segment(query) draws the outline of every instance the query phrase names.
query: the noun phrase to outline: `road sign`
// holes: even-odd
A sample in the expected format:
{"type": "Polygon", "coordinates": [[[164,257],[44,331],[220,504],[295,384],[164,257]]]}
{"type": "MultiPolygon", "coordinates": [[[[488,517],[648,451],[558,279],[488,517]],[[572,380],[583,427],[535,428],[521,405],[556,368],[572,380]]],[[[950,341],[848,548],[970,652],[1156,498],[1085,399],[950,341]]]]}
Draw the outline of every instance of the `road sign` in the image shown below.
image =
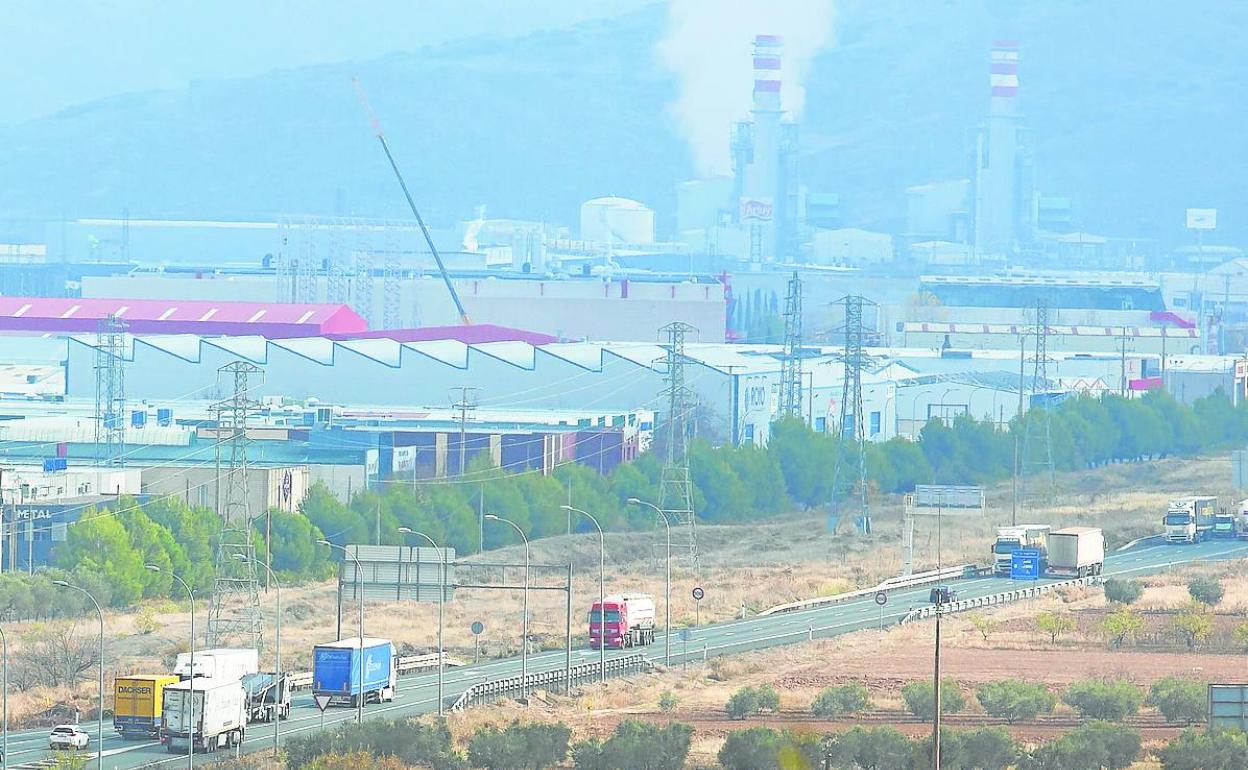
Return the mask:
{"type": "Polygon", "coordinates": [[[1037,549],[1016,549],[1011,555],[1010,578],[1017,580],[1037,580],[1040,576],[1041,552],[1037,549]]]}
{"type": "Polygon", "coordinates": [[[693,598],[697,601],[701,601],[704,597],[705,593],[703,588],[699,586],[692,589],[692,594],[693,598]]]}
{"type": "Polygon", "coordinates": [[[1199,230],[1211,230],[1216,228],[1217,210],[1206,208],[1188,208],[1186,211],[1186,225],[1188,229],[1199,230]]]}
{"type": "Polygon", "coordinates": [[[886,605],[888,600],[887,594],[883,591],[878,591],[875,595],[874,599],[876,604],[882,606],[886,605]]]}
{"type": "Polygon", "coordinates": [[[323,713],[328,706],[333,696],[326,694],[314,694],[314,701],[318,709],[323,713]]]}
{"type": "Polygon", "coordinates": [[[480,635],[484,630],[484,626],[482,622],[478,621],[474,621],[471,625],[470,630],[475,635],[480,635]]]}
{"type": "Polygon", "coordinates": [[[687,642],[692,639],[692,631],[687,628],[682,628],[679,633],[679,637],[683,642],[687,642]]]}

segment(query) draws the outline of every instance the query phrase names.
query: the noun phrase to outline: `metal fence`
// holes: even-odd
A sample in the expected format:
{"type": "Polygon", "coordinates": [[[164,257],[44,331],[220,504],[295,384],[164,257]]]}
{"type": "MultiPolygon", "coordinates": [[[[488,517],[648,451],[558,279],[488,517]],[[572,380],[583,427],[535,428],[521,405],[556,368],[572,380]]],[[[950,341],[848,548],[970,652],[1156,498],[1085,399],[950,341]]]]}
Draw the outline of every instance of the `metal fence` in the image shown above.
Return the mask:
{"type": "MultiPolygon", "coordinates": [[[[985,596],[958,600],[941,605],[942,614],[946,614],[987,607],[1040,596],[1064,588],[1099,584],[1102,580],[1101,576],[1089,576],[1005,591],[985,596]]],[[[899,622],[903,624],[911,621],[933,617],[936,612],[936,605],[929,605],[912,609],[899,622]]]]}
{"type": "MultiPolygon", "coordinates": [[[[450,708],[453,710],[461,710],[470,706],[489,702],[519,693],[523,690],[551,689],[594,680],[600,676],[601,667],[599,661],[573,666],[570,670],[558,669],[528,674],[526,683],[519,675],[475,684],[466,689],[450,708]]],[[[606,675],[611,677],[649,670],[654,666],[641,653],[613,658],[606,660],[606,675]]]]}

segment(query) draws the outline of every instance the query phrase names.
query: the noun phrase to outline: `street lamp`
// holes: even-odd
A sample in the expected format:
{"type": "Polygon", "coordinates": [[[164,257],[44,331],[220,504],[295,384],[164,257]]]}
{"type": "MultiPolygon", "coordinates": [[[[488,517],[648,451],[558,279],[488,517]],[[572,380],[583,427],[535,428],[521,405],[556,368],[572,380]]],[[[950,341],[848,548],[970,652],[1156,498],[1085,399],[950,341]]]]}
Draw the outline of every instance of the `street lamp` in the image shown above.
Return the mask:
{"type": "MultiPolygon", "coordinates": [[[[438,713],[441,717],[444,713],[444,675],[445,655],[443,639],[444,604],[446,599],[447,573],[446,550],[441,548],[441,560],[440,593],[438,603],[438,625],[437,640],[439,657],[438,670],[438,713]]],[[[406,527],[399,527],[398,532],[407,535],[420,536],[430,543],[433,548],[439,549],[438,545],[432,538],[425,534],[406,527]]]]}
{"type": "Polygon", "coordinates": [[[324,539],[317,539],[317,543],[331,548],[340,550],[355,562],[355,583],[357,594],[359,634],[359,648],[358,663],[360,692],[356,698],[357,712],[357,723],[362,723],[365,693],[364,648],[364,597],[362,568],[357,556],[350,551],[344,546],[336,544],[324,539]]]}
{"type": "Polygon", "coordinates": [[[244,553],[234,553],[233,558],[241,562],[262,566],[266,571],[270,580],[276,591],[275,653],[274,702],[273,716],[274,722],[273,750],[276,757],[279,753],[280,741],[280,727],[281,715],[279,709],[279,697],[285,688],[282,679],[281,640],[281,585],[271,567],[265,562],[248,558],[244,553]]]}
{"type": "MultiPolygon", "coordinates": [[[[194,627],[195,605],[195,598],[192,588],[180,577],[170,570],[169,576],[177,581],[187,593],[190,603],[190,631],[189,635],[190,647],[190,660],[191,684],[189,697],[192,703],[194,687],[193,681],[194,675],[195,637],[194,627]]],[[[188,722],[188,735],[187,766],[188,770],[193,770],[193,762],[194,746],[193,737],[194,729],[193,706],[191,712],[192,719],[188,722]]],[[[151,572],[162,573],[162,569],[158,565],[146,564],[144,568],[151,572]]]]}
{"type": "Polygon", "coordinates": [[[570,513],[579,513],[588,518],[598,530],[600,545],[599,605],[598,614],[600,662],[600,681],[605,682],[606,678],[605,632],[605,539],[601,525],[594,516],[583,510],[567,505],[562,505],[561,508],[570,513]]]}
{"type": "Polygon", "coordinates": [[[670,666],[670,634],[671,630],[670,621],[671,577],[671,540],[670,521],[666,513],[653,504],[643,501],[638,498],[628,498],[627,503],[646,506],[655,511],[665,526],[666,542],[666,567],[665,590],[665,637],[664,666],[670,666]]]}
{"type": "Polygon", "coordinates": [[[82,588],[62,580],[56,580],[52,583],[57,586],[74,590],[84,595],[90,600],[96,611],[99,619],[99,664],[97,740],[97,768],[103,769],[103,735],[104,691],[104,622],[101,608],[92,594],[82,588]]]}
{"type": "Polygon", "coordinates": [[[525,565],[522,607],[523,611],[522,626],[522,666],[521,701],[527,700],[527,670],[528,648],[528,604],[530,561],[530,546],[528,538],[520,527],[511,520],[492,514],[485,514],[483,519],[500,522],[510,525],[522,538],[525,548],[525,565]]]}
{"type": "Polygon", "coordinates": [[[7,638],[2,628],[0,628],[0,656],[2,656],[2,682],[0,682],[0,696],[3,700],[2,734],[0,732],[0,770],[7,770],[8,751],[7,746],[8,719],[7,708],[7,691],[8,687],[7,668],[8,659],[7,650],[7,638]]]}

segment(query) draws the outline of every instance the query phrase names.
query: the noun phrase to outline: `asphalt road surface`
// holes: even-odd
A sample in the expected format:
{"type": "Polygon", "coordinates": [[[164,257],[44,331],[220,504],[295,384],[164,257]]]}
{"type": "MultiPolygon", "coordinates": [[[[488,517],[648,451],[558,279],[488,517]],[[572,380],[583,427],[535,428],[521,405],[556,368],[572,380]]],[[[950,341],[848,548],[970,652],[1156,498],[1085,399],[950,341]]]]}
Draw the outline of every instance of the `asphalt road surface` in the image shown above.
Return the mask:
{"type": "MultiPolygon", "coordinates": [[[[890,592],[887,605],[881,610],[870,596],[821,608],[703,626],[690,631],[690,638],[682,641],[679,630],[671,633],[670,662],[673,666],[700,661],[709,656],[738,653],[897,623],[913,607],[927,605],[930,585],[890,592]]],[[[1248,557],[1248,541],[1212,541],[1193,545],[1144,544],[1106,557],[1105,577],[1139,575],[1197,561],[1218,561],[1248,557]]],[[[104,767],[119,770],[144,767],[177,767],[186,765],[185,754],[171,755],[155,740],[121,740],[106,723],[103,751],[104,767]]],[[[427,713],[437,709],[436,672],[401,678],[394,703],[369,705],[364,718],[394,717],[427,713]]],[[[290,719],[281,723],[281,740],[355,719],[355,709],[334,706],[321,716],[307,691],[297,694],[290,719]]],[[[444,675],[448,707],[471,684],[520,674],[520,658],[508,658],[448,669],[444,675]]],[[[20,767],[48,757],[47,730],[10,733],[8,768],[20,767]]],[[[948,581],[962,599],[984,596],[1018,587],[1019,583],[1003,577],[974,577],[948,581]]],[[[242,749],[246,753],[272,749],[273,725],[259,724],[249,727],[242,749]]],[[[530,655],[529,672],[563,670],[565,655],[563,650],[530,655]]],[[[664,663],[666,637],[661,634],[644,652],[655,663],[664,663]]],[[[572,665],[598,661],[597,650],[573,650],[572,665]]],[[[92,734],[90,769],[96,766],[95,722],[81,725],[92,734]]],[[[213,755],[196,754],[195,764],[205,764],[231,754],[223,751],[213,755]]],[[[608,656],[634,654],[637,650],[608,650],[608,656]]]]}

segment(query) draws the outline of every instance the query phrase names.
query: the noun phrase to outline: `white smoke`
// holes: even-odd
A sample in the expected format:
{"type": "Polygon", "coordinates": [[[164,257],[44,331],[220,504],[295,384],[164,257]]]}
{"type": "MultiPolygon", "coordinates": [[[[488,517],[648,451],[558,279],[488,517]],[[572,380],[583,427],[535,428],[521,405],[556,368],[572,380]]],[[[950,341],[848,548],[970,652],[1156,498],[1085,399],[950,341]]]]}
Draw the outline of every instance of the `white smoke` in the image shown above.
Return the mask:
{"type": "Polygon", "coordinates": [[[834,41],[834,10],[832,0],[669,0],[669,27],[657,50],[661,61],[679,77],[679,95],[668,108],[693,152],[701,175],[724,174],[730,172],[729,139],[732,122],[748,119],[752,100],[752,42],[759,33],[783,37],[782,104],[792,115],[800,112],[805,100],[804,78],[817,51],[834,41]]]}

